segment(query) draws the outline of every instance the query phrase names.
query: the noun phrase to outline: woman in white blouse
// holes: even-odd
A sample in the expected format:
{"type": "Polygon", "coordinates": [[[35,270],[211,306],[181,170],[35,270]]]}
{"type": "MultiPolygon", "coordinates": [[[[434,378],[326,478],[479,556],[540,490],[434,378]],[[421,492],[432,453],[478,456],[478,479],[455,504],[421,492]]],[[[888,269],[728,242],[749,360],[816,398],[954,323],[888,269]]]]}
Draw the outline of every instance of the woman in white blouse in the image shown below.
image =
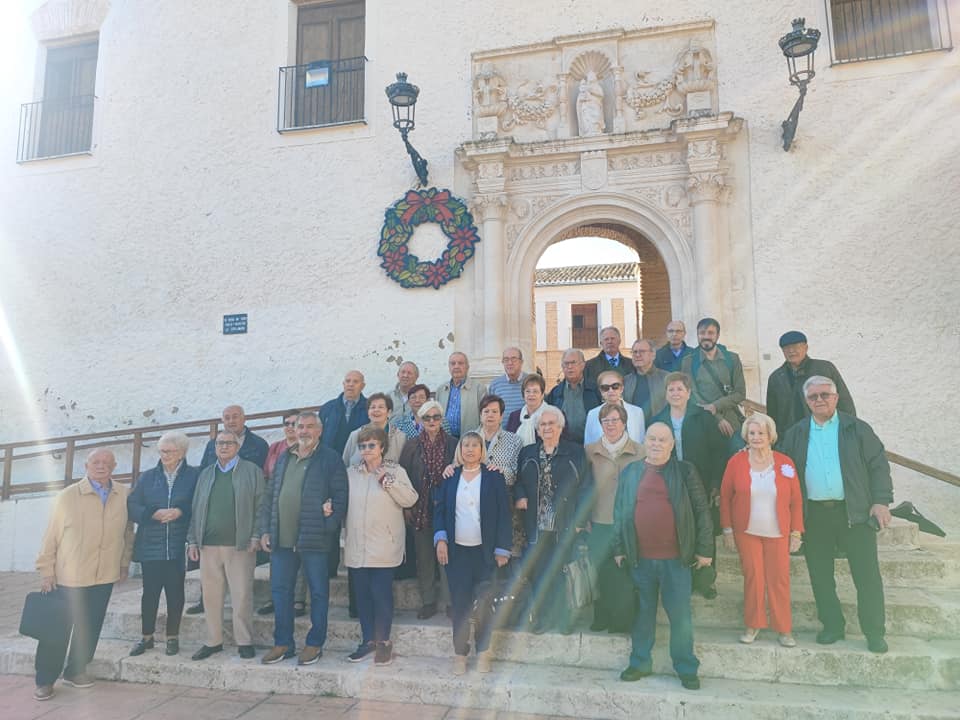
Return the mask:
{"type": "Polygon", "coordinates": [[[790,553],[799,549],[803,530],[802,499],[796,468],[789,457],[771,449],[777,438],[775,423],[769,416],[756,412],[743,422],[741,433],[748,446],[729,460],[721,485],[720,514],[725,548],[739,552],[744,578],[744,612],[745,630],[740,639],[744,643],[753,643],[761,629],[767,627],[767,604],[769,604],[770,624],[779,635],[779,643],[785,647],[794,647],[790,601],[790,553]]]}
{"type": "MultiPolygon", "coordinates": [[[[458,443],[455,460],[458,466],[451,477],[445,480],[435,491],[433,524],[437,559],[446,569],[451,601],[454,650],[453,674],[465,674],[469,652],[470,617],[480,584],[491,579],[494,573],[510,560],[512,539],[510,503],[503,474],[487,467],[485,444],[480,433],[472,431],[464,434],[458,443]]],[[[475,640],[477,655],[477,670],[483,674],[491,670],[490,640],[492,635],[492,619],[488,613],[478,613],[475,640]]]]}

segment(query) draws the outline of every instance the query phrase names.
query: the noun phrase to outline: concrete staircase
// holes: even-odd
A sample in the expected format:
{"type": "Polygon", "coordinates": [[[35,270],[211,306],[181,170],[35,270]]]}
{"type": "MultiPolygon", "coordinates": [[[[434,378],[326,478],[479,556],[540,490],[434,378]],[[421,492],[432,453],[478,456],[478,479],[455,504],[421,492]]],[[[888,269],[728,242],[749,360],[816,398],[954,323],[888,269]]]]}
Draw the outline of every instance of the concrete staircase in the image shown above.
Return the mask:
{"type": "MultiPolygon", "coordinates": [[[[169,659],[158,650],[134,659],[126,655],[139,633],[139,590],[116,595],[110,605],[97,658],[89,670],[100,677],[131,681],[265,692],[320,694],[585,718],[870,718],[960,718],[960,545],[920,539],[914,526],[900,521],[881,535],[881,569],[886,585],[889,654],[869,654],[857,627],[853,589],[845,560],[837,560],[838,581],[848,623],[848,639],[831,646],[816,646],[813,636],[819,627],[802,557],[792,559],[794,624],[799,647],[780,648],[772,631],[765,631],[752,647],[736,642],[743,622],[739,570],[736,555],[721,553],[719,595],[713,602],[694,597],[694,623],[703,687],[699,692],[684,691],[673,674],[668,655],[666,619],[662,617],[653,678],[626,684],[617,679],[629,653],[629,638],[586,630],[587,618],[572,636],[503,631],[494,640],[495,671],[483,677],[472,669],[462,678],[450,674],[451,633],[445,616],[419,622],[414,615],[420,601],[412,580],[395,583],[396,615],[393,634],[397,658],[392,666],[378,669],[368,662],[353,666],[344,659],[360,639],[357,622],[347,617],[345,578],[332,583],[328,640],[319,664],[299,669],[293,660],[267,667],[238,658],[233,647],[200,663],[188,658],[203,641],[204,617],[185,616],[181,629],[181,655],[169,659]]],[[[34,643],[26,638],[10,638],[0,656],[0,672],[32,673],[34,643]]],[[[273,617],[255,617],[255,643],[263,648],[272,645],[273,617]]],[[[258,568],[255,587],[258,604],[270,595],[266,568],[258,568]]],[[[297,620],[297,640],[301,643],[309,624],[305,617],[297,620]]],[[[199,594],[199,578],[188,577],[188,598],[199,594]]],[[[226,643],[232,643],[232,624],[227,612],[226,643]]]]}

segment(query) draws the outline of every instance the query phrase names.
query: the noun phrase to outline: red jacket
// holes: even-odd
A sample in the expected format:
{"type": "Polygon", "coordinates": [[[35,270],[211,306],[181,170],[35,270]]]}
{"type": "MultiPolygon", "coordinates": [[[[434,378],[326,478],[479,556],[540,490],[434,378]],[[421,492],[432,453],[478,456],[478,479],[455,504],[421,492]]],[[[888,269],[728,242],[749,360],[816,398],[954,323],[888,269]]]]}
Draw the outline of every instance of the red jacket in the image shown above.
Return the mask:
{"type": "MultiPolygon", "coordinates": [[[[736,453],[730,458],[723,476],[720,497],[720,516],[722,529],[732,527],[735,532],[744,532],[749,525],[751,493],[751,482],[749,458],[749,450],[745,449],[736,453]]],[[[803,532],[802,498],[797,471],[792,461],[787,455],[774,451],[773,460],[775,474],[777,518],[782,536],[786,537],[792,531],[803,532]]]]}

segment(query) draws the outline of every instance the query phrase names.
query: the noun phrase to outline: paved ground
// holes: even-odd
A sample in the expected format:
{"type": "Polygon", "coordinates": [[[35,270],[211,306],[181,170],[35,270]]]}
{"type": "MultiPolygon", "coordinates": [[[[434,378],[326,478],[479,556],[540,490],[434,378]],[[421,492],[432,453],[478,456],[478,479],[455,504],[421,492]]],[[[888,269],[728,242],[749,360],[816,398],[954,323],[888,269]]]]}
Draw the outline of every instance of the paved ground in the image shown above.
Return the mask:
{"type": "MultiPolygon", "coordinates": [[[[57,684],[57,693],[53,700],[42,702],[33,701],[34,682],[32,676],[0,675],[0,719],[5,720],[135,720],[234,720],[285,720],[306,717],[316,720],[485,720],[550,720],[547,716],[452,708],[444,706],[365,701],[333,697],[232,692],[172,686],[100,681],[92,688],[83,690],[57,684]]],[[[0,572],[0,646],[4,638],[16,632],[25,594],[39,586],[39,576],[34,573],[0,572]]],[[[139,580],[130,580],[115,591],[139,587],[139,580]]]]}

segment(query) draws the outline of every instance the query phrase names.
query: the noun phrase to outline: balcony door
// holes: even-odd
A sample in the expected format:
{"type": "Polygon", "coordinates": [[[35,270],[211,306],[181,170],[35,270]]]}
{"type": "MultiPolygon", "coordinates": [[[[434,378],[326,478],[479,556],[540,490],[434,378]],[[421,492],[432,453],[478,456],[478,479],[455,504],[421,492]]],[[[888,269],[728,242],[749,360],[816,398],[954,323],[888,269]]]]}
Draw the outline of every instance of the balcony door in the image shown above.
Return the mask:
{"type": "Polygon", "coordinates": [[[355,121],[363,118],[365,0],[351,0],[347,2],[337,2],[300,6],[298,10],[297,51],[297,71],[295,81],[295,125],[305,127],[355,121]],[[307,88],[306,73],[308,64],[320,61],[328,62],[330,67],[328,84],[307,88]]]}
{"type": "Polygon", "coordinates": [[[49,48],[47,52],[43,102],[40,126],[38,156],[47,157],[89,151],[91,147],[95,82],[98,47],[98,40],[81,44],[49,48]]]}

